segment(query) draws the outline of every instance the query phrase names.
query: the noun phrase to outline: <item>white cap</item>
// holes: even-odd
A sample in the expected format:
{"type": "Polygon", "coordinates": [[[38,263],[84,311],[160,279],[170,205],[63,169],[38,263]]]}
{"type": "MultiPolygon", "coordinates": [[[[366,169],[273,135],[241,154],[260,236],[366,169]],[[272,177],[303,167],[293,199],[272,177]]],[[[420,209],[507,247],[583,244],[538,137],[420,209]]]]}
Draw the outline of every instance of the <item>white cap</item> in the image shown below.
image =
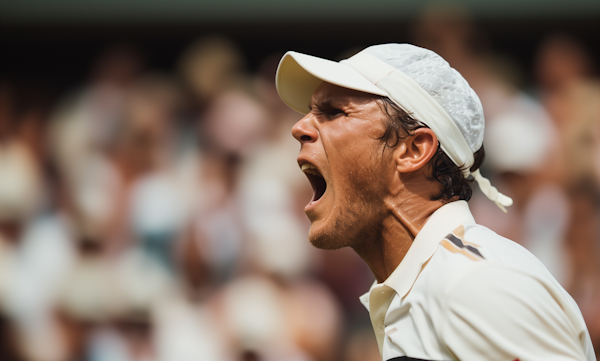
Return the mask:
{"type": "Polygon", "coordinates": [[[477,171],[471,173],[469,169],[474,163],[474,153],[481,148],[484,132],[484,121],[483,110],[480,100],[464,78],[441,57],[432,51],[408,44],[384,44],[369,47],[348,59],[336,62],[294,52],[287,52],[283,57],[277,70],[276,81],[278,92],[283,101],[292,108],[302,113],[308,113],[310,100],[313,92],[323,81],[350,89],[388,97],[419,121],[425,124],[435,132],[442,149],[456,165],[461,168],[465,177],[474,176],[482,191],[501,208],[512,205],[512,200],[501,194],[477,171]]]}

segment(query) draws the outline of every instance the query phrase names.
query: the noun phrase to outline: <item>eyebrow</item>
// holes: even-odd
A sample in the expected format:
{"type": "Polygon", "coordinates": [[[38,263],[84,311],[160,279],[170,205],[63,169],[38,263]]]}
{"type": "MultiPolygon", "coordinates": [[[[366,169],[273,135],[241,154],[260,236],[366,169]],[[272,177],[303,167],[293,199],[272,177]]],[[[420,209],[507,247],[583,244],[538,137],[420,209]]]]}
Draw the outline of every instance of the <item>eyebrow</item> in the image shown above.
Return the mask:
{"type": "Polygon", "coordinates": [[[329,109],[336,108],[335,104],[335,101],[331,99],[327,99],[319,102],[313,102],[312,99],[308,106],[311,111],[313,107],[313,103],[317,108],[322,109],[329,109]]]}

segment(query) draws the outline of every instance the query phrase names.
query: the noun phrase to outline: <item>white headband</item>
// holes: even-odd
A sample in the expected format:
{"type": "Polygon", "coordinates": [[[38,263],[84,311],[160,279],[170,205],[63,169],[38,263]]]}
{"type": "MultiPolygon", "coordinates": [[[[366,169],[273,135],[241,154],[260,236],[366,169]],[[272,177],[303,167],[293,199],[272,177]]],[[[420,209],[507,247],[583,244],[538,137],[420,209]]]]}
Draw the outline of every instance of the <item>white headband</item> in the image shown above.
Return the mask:
{"type": "Polygon", "coordinates": [[[478,170],[471,172],[470,168],[474,162],[473,153],[456,124],[444,110],[420,85],[400,71],[381,60],[365,52],[361,52],[348,59],[342,61],[339,63],[349,66],[386,93],[388,97],[417,119],[427,125],[436,135],[442,149],[456,165],[462,169],[463,174],[467,179],[471,174],[478,184],[480,189],[490,200],[494,201],[501,210],[505,212],[507,207],[513,204],[512,199],[500,193],[496,188],[491,185],[490,181],[482,176],[478,170]]]}

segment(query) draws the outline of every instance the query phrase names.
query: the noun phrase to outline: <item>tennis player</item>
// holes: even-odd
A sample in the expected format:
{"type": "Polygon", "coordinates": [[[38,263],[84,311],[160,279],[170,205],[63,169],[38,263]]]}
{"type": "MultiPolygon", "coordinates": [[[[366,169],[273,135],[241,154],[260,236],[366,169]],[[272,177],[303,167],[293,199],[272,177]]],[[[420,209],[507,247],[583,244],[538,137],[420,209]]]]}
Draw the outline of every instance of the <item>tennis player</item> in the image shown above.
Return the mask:
{"type": "Polygon", "coordinates": [[[480,100],[462,76],[434,52],[407,44],[373,45],[344,61],[335,62],[295,52],[286,53],[280,63],[275,80],[279,95],[292,108],[306,115],[292,128],[292,135],[302,144],[297,162],[312,184],[314,195],[304,210],[311,222],[308,238],[314,246],[325,249],[352,247],[370,267],[377,281],[360,300],[369,311],[382,360],[544,360],[596,360],[590,338],[578,305],[534,256],[519,245],[475,223],[467,202],[472,196],[472,183],[476,182],[483,193],[503,210],[513,201],[499,192],[478,170],[486,155],[483,147],[484,117],[480,100]]]}

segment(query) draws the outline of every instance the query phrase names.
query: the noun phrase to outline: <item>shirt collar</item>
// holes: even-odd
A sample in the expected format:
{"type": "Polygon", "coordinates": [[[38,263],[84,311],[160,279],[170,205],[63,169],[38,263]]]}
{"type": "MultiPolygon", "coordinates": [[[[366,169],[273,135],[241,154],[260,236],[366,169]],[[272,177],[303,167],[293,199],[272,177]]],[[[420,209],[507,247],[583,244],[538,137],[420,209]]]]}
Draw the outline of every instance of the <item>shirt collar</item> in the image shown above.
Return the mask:
{"type": "Polygon", "coordinates": [[[466,201],[461,200],[446,204],[441,207],[432,214],[414,240],[407,253],[393,273],[383,283],[393,289],[401,298],[405,296],[412,287],[418,276],[423,266],[432,256],[441,240],[448,234],[462,224],[476,224],[466,201]]]}

